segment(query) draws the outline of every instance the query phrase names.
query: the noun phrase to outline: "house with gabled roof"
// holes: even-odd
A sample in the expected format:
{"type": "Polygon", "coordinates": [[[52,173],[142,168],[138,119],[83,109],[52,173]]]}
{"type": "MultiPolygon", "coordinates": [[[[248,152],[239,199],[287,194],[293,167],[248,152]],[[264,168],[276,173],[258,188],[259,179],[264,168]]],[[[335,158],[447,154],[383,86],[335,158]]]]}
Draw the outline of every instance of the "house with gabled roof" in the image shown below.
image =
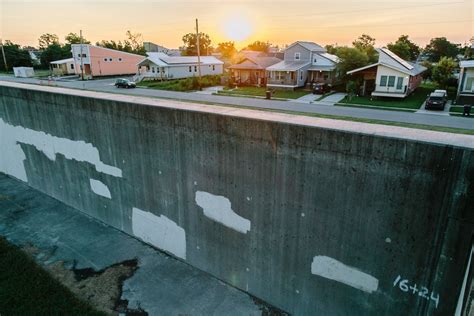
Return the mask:
{"type": "Polygon", "coordinates": [[[266,68],[277,63],[281,61],[281,59],[274,57],[268,57],[265,53],[259,52],[252,52],[246,51],[242,54],[244,57],[240,59],[240,61],[235,64],[228,67],[230,71],[232,82],[238,85],[249,85],[264,86],[266,83],[266,78],[265,74],[266,68]]]}
{"type": "Polygon", "coordinates": [[[280,62],[271,66],[266,68],[267,80],[267,87],[292,89],[305,86],[308,83],[333,83],[336,77],[336,66],[338,62],[337,56],[327,53],[325,48],[313,42],[297,41],[286,48],[284,52],[284,59],[280,62]]]}
{"type": "Polygon", "coordinates": [[[199,62],[197,56],[168,56],[167,54],[160,52],[148,52],[147,57],[136,65],[139,75],[134,79],[137,80],[147,79],[160,80],[177,79],[198,76],[200,67],[201,76],[210,75],[219,75],[223,73],[223,62],[220,60],[213,56],[201,56],[199,62]]]}
{"type": "Polygon", "coordinates": [[[460,72],[458,84],[457,96],[456,100],[458,104],[474,104],[474,60],[466,60],[460,62],[460,72]]]}
{"type": "Polygon", "coordinates": [[[377,49],[379,56],[377,63],[376,63],[352,70],[346,73],[351,76],[362,79],[362,85],[360,88],[360,94],[366,96],[368,95],[380,97],[387,97],[404,98],[414,91],[420,84],[422,80],[422,74],[427,68],[418,64],[406,61],[401,58],[386,48],[377,49]]]}

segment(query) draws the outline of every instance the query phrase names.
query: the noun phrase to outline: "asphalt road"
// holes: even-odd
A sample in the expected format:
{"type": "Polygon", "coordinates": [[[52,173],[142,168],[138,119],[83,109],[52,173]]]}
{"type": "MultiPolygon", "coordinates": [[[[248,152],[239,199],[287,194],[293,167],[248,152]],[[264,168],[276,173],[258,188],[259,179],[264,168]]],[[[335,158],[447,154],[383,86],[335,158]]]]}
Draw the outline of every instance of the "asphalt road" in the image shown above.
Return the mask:
{"type": "Polygon", "coordinates": [[[114,86],[115,79],[112,78],[108,79],[85,81],[72,80],[68,81],[50,81],[31,78],[17,78],[10,76],[0,76],[0,80],[47,85],[104,92],[117,93],[130,95],[172,99],[195,102],[203,102],[212,104],[225,105],[241,106],[253,108],[259,108],[283,111],[289,111],[351,117],[357,118],[377,120],[444,127],[468,129],[474,130],[474,119],[461,117],[436,115],[421,113],[394,111],[347,107],[331,106],[321,102],[317,102],[310,104],[288,101],[281,101],[239,97],[234,97],[202,94],[186,92],[179,92],[140,88],[132,89],[119,89],[114,86]]]}

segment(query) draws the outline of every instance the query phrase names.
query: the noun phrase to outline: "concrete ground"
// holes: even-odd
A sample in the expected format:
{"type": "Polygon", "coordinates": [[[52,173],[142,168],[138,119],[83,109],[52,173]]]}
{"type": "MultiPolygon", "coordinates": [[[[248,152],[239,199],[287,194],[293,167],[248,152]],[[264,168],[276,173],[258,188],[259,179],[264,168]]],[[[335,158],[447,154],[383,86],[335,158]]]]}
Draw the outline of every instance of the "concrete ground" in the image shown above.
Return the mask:
{"type": "Polygon", "coordinates": [[[351,117],[363,119],[378,120],[445,127],[468,129],[474,130],[474,120],[467,118],[452,116],[426,115],[415,115],[409,112],[392,111],[351,107],[340,107],[328,106],[327,102],[316,101],[311,104],[306,104],[293,101],[284,102],[276,100],[269,100],[252,98],[212,95],[138,88],[134,89],[118,89],[113,86],[114,78],[86,81],[51,81],[28,78],[17,78],[10,76],[0,76],[0,81],[10,81],[63,87],[113,93],[171,99],[199,102],[204,102],[210,104],[240,106],[281,111],[287,111],[351,117]]]}
{"type": "Polygon", "coordinates": [[[321,95],[316,94],[310,93],[294,100],[295,102],[306,103],[311,103],[315,101],[317,99],[323,95],[321,95]]]}
{"type": "Polygon", "coordinates": [[[202,91],[197,91],[193,93],[199,94],[202,94],[211,95],[218,92],[218,91],[223,90],[224,87],[222,86],[214,86],[212,87],[207,87],[202,89],[202,91]]]}
{"type": "Polygon", "coordinates": [[[319,102],[323,103],[327,105],[333,105],[337,103],[338,103],[344,99],[347,94],[345,93],[336,93],[332,94],[319,101],[319,102]]]}
{"type": "Polygon", "coordinates": [[[449,111],[452,104],[451,103],[453,102],[449,101],[448,101],[443,111],[437,110],[426,110],[425,107],[425,102],[422,104],[419,110],[414,113],[421,114],[433,115],[446,116],[450,116],[449,111]]]}
{"type": "Polygon", "coordinates": [[[23,183],[8,177],[0,173],[0,234],[14,244],[36,249],[35,258],[39,263],[48,267],[63,260],[67,269],[80,269],[91,268],[98,271],[128,260],[137,259],[138,267],[134,274],[123,282],[121,300],[128,300],[128,310],[143,310],[150,315],[261,315],[264,309],[267,313],[271,308],[256,302],[251,296],[230,286],[191,266],[166,255],[143,243],[117,230],[99,222],[73,209],[46,195],[34,190],[23,183]]]}

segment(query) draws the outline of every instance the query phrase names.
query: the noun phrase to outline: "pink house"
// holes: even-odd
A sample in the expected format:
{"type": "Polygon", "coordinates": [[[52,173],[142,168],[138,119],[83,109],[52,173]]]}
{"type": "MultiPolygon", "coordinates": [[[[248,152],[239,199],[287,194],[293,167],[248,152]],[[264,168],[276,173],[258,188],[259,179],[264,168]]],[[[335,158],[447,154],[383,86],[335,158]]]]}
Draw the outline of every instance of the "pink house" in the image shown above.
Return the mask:
{"type": "Polygon", "coordinates": [[[83,66],[84,78],[92,79],[93,77],[119,75],[129,75],[137,73],[137,64],[147,57],[139,55],[87,44],[73,44],[71,47],[72,54],[74,59],[76,74],[81,76],[82,72],[81,64],[83,66]]]}

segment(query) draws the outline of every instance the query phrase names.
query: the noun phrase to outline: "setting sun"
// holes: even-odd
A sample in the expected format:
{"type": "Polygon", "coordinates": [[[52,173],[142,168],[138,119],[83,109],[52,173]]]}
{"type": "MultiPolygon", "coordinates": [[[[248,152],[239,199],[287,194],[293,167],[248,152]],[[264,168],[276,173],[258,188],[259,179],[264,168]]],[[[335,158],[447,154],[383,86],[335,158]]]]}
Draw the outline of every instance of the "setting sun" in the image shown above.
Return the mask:
{"type": "Polygon", "coordinates": [[[243,41],[247,39],[251,36],[254,31],[254,26],[252,22],[248,17],[243,14],[234,14],[226,19],[223,23],[223,31],[226,37],[227,37],[231,40],[238,42],[243,41]]]}

